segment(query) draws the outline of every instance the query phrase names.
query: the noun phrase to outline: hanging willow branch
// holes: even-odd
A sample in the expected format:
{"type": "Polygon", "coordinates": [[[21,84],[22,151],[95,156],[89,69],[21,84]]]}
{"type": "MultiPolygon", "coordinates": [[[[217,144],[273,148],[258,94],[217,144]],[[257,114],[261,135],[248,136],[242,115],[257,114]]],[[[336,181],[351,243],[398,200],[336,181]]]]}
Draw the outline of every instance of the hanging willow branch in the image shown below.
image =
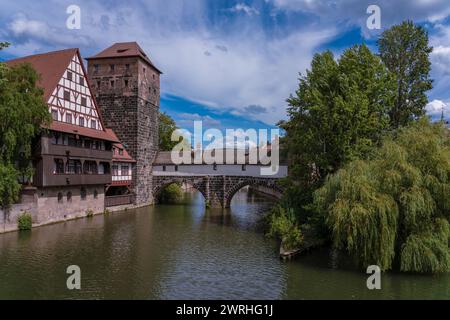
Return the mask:
{"type": "Polygon", "coordinates": [[[448,245],[450,236],[449,220],[450,216],[450,145],[449,131],[439,124],[433,125],[423,119],[407,128],[401,129],[395,139],[386,139],[370,160],[359,160],[351,162],[335,174],[329,177],[323,187],[315,193],[315,203],[324,216],[332,232],[334,243],[336,247],[345,249],[358,260],[361,266],[376,264],[383,270],[391,269],[395,258],[399,258],[401,271],[422,272],[442,272],[450,270],[450,253],[448,245]]]}

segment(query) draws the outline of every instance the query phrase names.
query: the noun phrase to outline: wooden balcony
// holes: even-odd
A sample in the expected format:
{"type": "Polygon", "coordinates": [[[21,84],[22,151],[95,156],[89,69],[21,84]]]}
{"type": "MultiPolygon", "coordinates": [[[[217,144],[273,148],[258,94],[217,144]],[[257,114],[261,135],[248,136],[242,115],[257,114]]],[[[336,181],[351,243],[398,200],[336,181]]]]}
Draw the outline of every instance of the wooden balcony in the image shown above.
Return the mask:
{"type": "Polygon", "coordinates": [[[128,195],[109,196],[105,197],[105,207],[113,207],[117,206],[126,205],[132,204],[134,200],[134,196],[131,194],[126,194],[128,195]]]}

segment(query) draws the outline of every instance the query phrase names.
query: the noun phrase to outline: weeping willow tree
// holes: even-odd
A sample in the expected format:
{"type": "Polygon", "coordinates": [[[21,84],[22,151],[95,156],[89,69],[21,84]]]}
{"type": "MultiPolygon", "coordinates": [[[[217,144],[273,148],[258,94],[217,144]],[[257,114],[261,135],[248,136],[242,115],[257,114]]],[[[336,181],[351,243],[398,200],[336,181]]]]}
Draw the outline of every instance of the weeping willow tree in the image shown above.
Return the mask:
{"type": "Polygon", "coordinates": [[[319,211],[323,215],[331,231],[334,244],[337,248],[346,249],[362,266],[377,265],[383,270],[388,270],[398,265],[401,271],[431,273],[450,271],[450,252],[449,248],[450,230],[449,224],[450,214],[450,132],[441,124],[430,124],[426,118],[398,131],[395,137],[386,138],[381,147],[375,150],[368,160],[358,160],[350,162],[335,174],[328,177],[326,183],[315,194],[315,203],[319,211]]]}

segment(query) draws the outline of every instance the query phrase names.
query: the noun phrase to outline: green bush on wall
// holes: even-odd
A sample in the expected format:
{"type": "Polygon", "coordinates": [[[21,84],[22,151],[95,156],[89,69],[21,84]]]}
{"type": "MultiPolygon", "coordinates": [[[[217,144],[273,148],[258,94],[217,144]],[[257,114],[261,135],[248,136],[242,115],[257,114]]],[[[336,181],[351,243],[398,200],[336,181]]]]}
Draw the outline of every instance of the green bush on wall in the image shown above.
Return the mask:
{"type": "Polygon", "coordinates": [[[19,230],[23,231],[24,230],[31,230],[32,226],[32,217],[30,213],[25,212],[18,217],[18,226],[19,230]]]}

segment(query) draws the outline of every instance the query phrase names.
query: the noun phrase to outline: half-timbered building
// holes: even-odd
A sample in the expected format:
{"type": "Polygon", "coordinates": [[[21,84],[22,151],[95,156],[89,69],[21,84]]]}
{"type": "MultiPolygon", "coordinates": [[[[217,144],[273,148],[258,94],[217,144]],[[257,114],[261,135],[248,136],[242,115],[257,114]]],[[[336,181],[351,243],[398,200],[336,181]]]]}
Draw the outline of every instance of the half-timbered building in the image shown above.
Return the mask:
{"type": "Polygon", "coordinates": [[[61,220],[61,213],[65,217],[81,216],[91,212],[103,212],[105,202],[105,186],[112,184],[112,171],[113,145],[120,143],[112,131],[105,128],[102,118],[91,90],[84,66],[78,48],[35,55],[13,60],[6,62],[11,66],[23,63],[30,63],[40,76],[38,85],[44,89],[44,97],[53,120],[44,134],[42,134],[35,146],[33,163],[35,171],[32,181],[32,185],[37,188],[38,219],[46,222],[54,220],[61,220]]]}

